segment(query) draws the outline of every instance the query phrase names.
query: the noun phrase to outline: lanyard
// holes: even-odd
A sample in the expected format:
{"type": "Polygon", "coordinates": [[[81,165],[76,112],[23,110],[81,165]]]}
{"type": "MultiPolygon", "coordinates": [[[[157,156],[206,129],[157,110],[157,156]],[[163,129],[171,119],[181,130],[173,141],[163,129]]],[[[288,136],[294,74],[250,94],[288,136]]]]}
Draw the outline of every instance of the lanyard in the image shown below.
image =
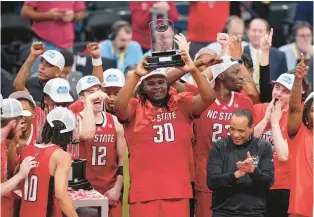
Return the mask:
{"type": "MultiPolygon", "coordinates": [[[[123,52],[119,53],[118,70],[119,68],[121,70],[124,60],[125,54],[125,52],[123,52]]],[[[114,48],[112,45],[112,49],[111,49],[113,54],[115,54],[114,48]]]]}
{"type": "MultiPolygon", "coordinates": [[[[293,54],[296,60],[300,59],[299,58],[299,54],[298,50],[296,46],[296,43],[294,43],[293,42],[292,47],[293,54]]],[[[307,53],[304,57],[306,59],[310,59],[310,57],[307,53]]]]}

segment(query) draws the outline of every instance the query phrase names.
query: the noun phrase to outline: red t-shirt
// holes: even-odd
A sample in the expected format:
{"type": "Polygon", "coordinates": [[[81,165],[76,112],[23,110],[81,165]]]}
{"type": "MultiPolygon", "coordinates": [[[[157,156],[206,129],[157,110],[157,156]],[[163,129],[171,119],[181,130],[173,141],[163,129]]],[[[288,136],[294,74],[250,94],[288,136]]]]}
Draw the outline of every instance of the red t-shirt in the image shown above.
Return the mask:
{"type": "MultiPolygon", "coordinates": [[[[280,162],[278,159],[277,154],[274,148],[273,149],[273,155],[275,171],[275,178],[274,183],[271,188],[272,189],[290,189],[290,182],[291,180],[290,175],[290,171],[289,160],[285,162],[280,162]]],[[[255,104],[254,107],[256,114],[256,120],[258,124],[264,117],[269,103],[265,103],[263,104],[255,104]]],[[[284,140],[288,138],[287,129],[287,120],[288,116],[287,112],[284,112],[281,118],[279,123],[284,140]]],[[[260,138],[261,138],[270,143],[273,145],[273,138],[271,124],[269,123],[260,138]]]]}
{"type": "Polygon", "coordinates": [[[191,102],[194,96],[187,95],[178,100],[178,108],[173,111],[169,111],[165,108],[158,108],[156,116],[143,128],[137,132],[134,131],[134,125],[137,112],[138,100],[133,98],[130,102],[131,109],[133,114],[125,125],[125,131],[126,139],[128,143],[130,172],[130,179],[131,181],[129,194],[130,202],[135,202],[148,201],[160,199],[183,198],[193,198],[190,180],[190,170],[189,166],[191,141],[192,137],[191,123],[193,119],[190,110],[191,102]]]}
{"type": "Polygon", "coordinates": [[[212,146],[212,142],[214,142],[228,135],[229,134],[230,120],[233,112],[240,108],[249,110],[252,114],[254,119],[255,114],[253,104],[251,100],[247,97],[241,94],[235,92],[231,92],[232,94],[230,100],[224,102],[217,99],[203,112],[200,118],[194,121],[196,136],[196,149],[195,147],[196,155],[196,176],[195,189],[199,191],[206,192],[210,192],[207,186],[207,175],[206,166],[208,158],[208,154],[212,146]]]}
{"type": "Polygon", "coordinates": [[[229,9],[230,2],[224,1],[226,2],[208,1],[196,1],[194,2],[190,2],[189,8],[188,27],[188,37],[189,41],[200,42],[215,42],[217,37],[217,33],[222,32],[226,22],[230,14],[229,9]]]}
{"type": "Polygon", "coordinates": [[[20,158],[22,162],[26,157],[31,156],[35,157],[35,161],[38,161],[37,167],[31,170],[27,178],[21,182],[22,192],[22,198],[20,212],[20,217],[47,216],[48,209],[52,210],[54,217],[62,217],[62,212],[58,205],[58,204],[54,197],[54,177],[50,175],[49,168],[49,163],[51,156],[55,150],[59,149],[60,147],[56,145],[39,145],[37,144],[33,146],[28,146],[24,148],[20,158]]]}
{"type": "MultiPolygon", "coordinates": [[[[74,22],[68,22],[49,20],[47,21],[34,21],[32,25],[32,29],[37,36],[50,43],[60,48],[67,49],[72,47],[74,43],[74,22]]],[[[85,3],[82,1],[25,1],[25,4],[34,7],[37,12],[47,12],[54,8],[67,10],[71,10],[75,12],[85,11],[85,3]]]]}
{"type": "Polygon", "coordinates": [[[308,129],[302,122],[299,131],[294,139],[288,139],[289,147],[289,152],[291,175],[291,186],[289,208],[288,213],[292,213],[299,214],[305,216],[313,216],[313,152],[313,131],[308,129]]]}
{"type": "MultiPolygon", "coordinates": [[[[8,193],[2,196],[1,199],[1,216],[9,216],[7,217],[13,216],[13,201],[11,192],[8,192],[8,193]]],[[[1,183],[7,181],[7,148],[4,142],[2,142],[1,145],[1,183]]]]}
{"type": "Polygon", "coordinates": [[[184,83],[185,89],[186,87],[186,92],[190,92],[195,96],[199,94],[199,91],[197,86],[195,85],[193,85],[188,83],[184,83]]]}
{"type": "Polygon", "coordinates": [[[105,119],[104,124],[96,126],[96,133],[93,141],[86,141],[80,142],[80,158],[87,159],[86,166],[86,177],[91,183],[92,187],[96,189],[99,192],[103,194],[114,186],[117,177],[116,176],[118,166],[117,162],[118,158],[116,147],[117,139],[117,134],[113,117],[111,114],[103,112],[105,119]]]}
{"type": "Polygon", "coordinates": [[[69,109],[75,114],[76,114],[84,110],[84,102],[82,100],[78,100],[76,101],[69,106],[69,109]]]}
{"type": "MultiPolygon", "coordinates": [[[[149,9],[153,6],[153,4],[157,3],[159,1],[130,1],[129,4],[132,15],[132,28],[133,36],[132,40],[137,41],[141,46],[142,47],[146,49],[150,49],[151,48],[149,24],[152,20],[152,15],[149,9]]],[[[176,8],[175,2],[169,1],[167,1],[168,4],[170,8],[168,12],[168,19],[173,21],[174,23],[178,20],[179,16],[178,12],[176,8]]]]}

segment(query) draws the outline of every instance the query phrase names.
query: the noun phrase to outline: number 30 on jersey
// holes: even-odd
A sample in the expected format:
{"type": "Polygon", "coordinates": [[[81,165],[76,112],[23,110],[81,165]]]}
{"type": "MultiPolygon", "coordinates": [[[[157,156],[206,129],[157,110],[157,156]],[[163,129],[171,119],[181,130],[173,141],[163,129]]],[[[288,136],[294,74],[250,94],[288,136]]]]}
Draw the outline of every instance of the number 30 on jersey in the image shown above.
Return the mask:
{"type": "Polygon", "coordinates": [[[162,125],[153,125],[153,129],[156,129],[157,131],[157,135],[153,137],[154,142],[157,143],[169,142],[173,142],[175,138],[174,131],[174,129],[172,123],[166,123],[162,125]]]}

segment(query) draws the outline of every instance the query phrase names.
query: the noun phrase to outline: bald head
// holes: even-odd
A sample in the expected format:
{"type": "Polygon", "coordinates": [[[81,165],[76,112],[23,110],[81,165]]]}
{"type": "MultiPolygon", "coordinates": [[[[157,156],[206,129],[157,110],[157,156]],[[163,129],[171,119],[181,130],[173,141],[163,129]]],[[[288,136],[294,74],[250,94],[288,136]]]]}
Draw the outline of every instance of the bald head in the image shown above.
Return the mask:
{"type": "Polygon", "coordinates": [[[245,29],[244,21],[240,18],[237,16],[230,16],[227,22],[227,27],[226,25],[228,35],[231,36],[236,36],[243,37],[244,33],[244,27],[245,29]]]}
{"type": "Polygon", "coordinates": [[[268,33],[270,28],[269,24],[266,20],[258,18],[254,19],[250,22],[249,27],[247,34],[250,42],[254,48],[259,49],[260,47],[260,40],[264,35],[268,33]]]}

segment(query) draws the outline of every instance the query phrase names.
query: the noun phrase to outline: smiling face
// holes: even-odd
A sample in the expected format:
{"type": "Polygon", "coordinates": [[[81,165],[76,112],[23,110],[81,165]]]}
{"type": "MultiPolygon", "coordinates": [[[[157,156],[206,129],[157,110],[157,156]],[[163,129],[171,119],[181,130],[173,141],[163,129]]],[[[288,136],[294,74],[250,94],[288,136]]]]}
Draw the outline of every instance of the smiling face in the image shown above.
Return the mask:
{"type": "Polygon", "coordinates": [[[226,88],[231,91],[235,91],[237,92],[241,91],[241,89],[243,82],[243,76],[241,72],[239,64],[235,64],[230,67],[224,72],[223,73],[223,82],[226,88]]]}
{"type": "Polygon", "coordinates": [[[153,75],[143,80],[143,85],[145,93],[146,91],[147,97],[152,103],[160,103],[164,101],[167,95],[167,91],[168,87],[167,79],[164,76],[160,75],[153,75]]]}
{"type": "Polygon", "coordinates": [[[248,141],[250,136],[253,131],[253,125],[251,126],[249,126],[249,122],[247,117],[243,116],[239,116],[233,115],[231,119],[229,131],[230,132],[230,136],[234,144],[239,145],[241,145],[248,141]]]}
{"type": "Polygon", "coordinates": [[[109,99],[108,105],[107,103],[106,105],[106,109],[110,112],[114,112],[114,103],[121,88],[122,87],[105,87],[104,90],[104,92],[108,95],[109,99]]]}

